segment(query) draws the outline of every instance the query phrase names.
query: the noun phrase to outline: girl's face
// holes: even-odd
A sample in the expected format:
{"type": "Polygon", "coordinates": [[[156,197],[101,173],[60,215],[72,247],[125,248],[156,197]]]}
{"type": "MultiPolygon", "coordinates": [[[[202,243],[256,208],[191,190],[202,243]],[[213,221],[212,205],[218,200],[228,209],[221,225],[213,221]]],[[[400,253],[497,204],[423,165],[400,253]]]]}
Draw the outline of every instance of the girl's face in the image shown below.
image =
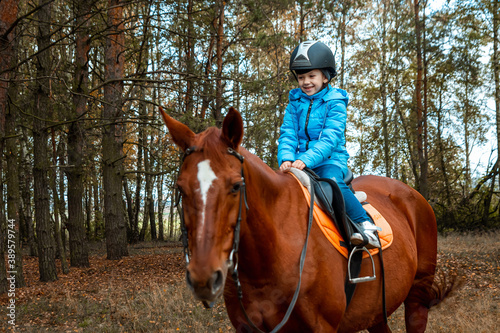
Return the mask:
{"type": "Polygon", "coordinates": [[[309,72],[302,74],[297,75],[298,83],[300,88],[303,92],[309,96],[311,96],[322,90],[324,84],[328,82],[327,78],[324,75],[319,69],[314,69],[309,72]]]}

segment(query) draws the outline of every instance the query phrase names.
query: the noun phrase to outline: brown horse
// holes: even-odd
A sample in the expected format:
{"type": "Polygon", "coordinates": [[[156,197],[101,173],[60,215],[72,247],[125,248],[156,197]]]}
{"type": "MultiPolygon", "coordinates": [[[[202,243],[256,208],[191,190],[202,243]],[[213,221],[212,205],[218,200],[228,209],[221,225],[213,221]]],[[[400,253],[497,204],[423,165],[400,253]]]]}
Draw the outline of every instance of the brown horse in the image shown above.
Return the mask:
{"type": "MultiPolygon", "coordinates": [[[[186,153],[177,184],[182,196],[184,221],[189,242],[190,261],[187,267],[187,282],[197,299],[210,303],[223,293],[229,318],[239,333],[256,330],[253,325],[264,331],[270,331],[282,321],[298,285],[299,261],[306,237],[309,208],[297,182],[290,174],[274,171],[257,157],[240,146],[243,135],[243,122],[240,114],[231,107],[224,120],[222,130],[211,128],[197,135],[186,126],[161,111],[174,142],[186,153]],[[237,288],[228,272],[233,270],[237,264],[242,293],[242,307],[239,303],[237,288]],[[236,262],[234,251],[236,238],[240,239],[236,262]],[[249,325],[247,317],[254,323],[249,325]]],[[[436,295],[442,292],[434,281],[437,251],[437,237],[436,222],[433,210],[420,194],[400,181],[374,176],[364,176],[356,179],[353,184],[355,189],[367,192],[369,202],[391,223],[394,236],[393,244],[384,253],[387,313],[391,315],[404,301],[407,332],[424,332],[427,322],[428,308],[438,302],[436,295]]],[[[318,226],[314,224],[311,229],[298,298],[289,319],[281,330],[287,332],[355,332],[366,328],[371,332],[391,332],[384,320],[382,305],[382,284],[380,279],[359,284],[347,310],[344,286],[348,262],[325,238],[318,226]]],[[[371,271],[370,259],[364,259],[360,275],[369,275],[371,271]]],[[[376,267],[380,267],[379,255],[374,257],[376,267]]]]}

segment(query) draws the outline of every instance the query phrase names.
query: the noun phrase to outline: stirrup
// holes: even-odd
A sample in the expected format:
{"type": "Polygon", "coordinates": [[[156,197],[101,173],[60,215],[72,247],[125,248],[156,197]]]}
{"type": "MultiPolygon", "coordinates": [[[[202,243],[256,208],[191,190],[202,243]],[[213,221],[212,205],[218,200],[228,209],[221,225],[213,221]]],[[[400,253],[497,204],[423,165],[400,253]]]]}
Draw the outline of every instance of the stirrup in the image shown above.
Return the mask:
{"type": "MultiPolygon", "coordinates": [[[[371,254],[366,247],[362,246],[356,246],[352,251],[349,256],[348,263],[348,278],[350,283],[354,284],[366,282],[373,281],[376,279],[375,268],[374,260],[371,254]],[[364,251],[368,253],[370,259],[372,264],[372,271],[373,275],[372,276],[368,276],[353,278],[351,276],[351,260],[353,256],[356,252],[361,252],[359,251],[364,251]]],[[[379,251],[381,250],[380,248],[379,251]]]]}

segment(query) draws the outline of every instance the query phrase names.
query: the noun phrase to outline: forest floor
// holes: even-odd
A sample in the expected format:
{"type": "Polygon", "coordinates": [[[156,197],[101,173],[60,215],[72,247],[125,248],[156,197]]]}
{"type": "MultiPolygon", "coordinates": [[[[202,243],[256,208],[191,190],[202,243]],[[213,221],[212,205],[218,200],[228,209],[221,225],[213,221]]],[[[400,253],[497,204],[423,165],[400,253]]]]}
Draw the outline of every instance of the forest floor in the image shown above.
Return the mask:
{"type": "MultiPolygon", "coordinates": [[[[39,282],[37,259],[30,257],[24,257],[24,271],[27,287],[16,289],[15,331],[25,332],[233,332],[221,299],[212,309],[207,310],[191,296],[184,282],[185,266],[180,243],[153,243],[144,243],[129,247],[130,256],[118,261],[106,260],[104,244],[94,244],[91,252],[89,268],[71,268],[69,274],[64,275],[59,271],[58,280],[50,283],[39,282]]],[[[462,287],[449,299],[431,310],[427,332],[499,332],[500,307],[500,233],[496,233],[471,235],[454,234],[439,238],[438,264],[444,271],[457,273],[463,282],[462,287]]],[[[6,295],[0,295],[0,333],[14,330],[8,322],[6,307],[9,301],[6,295]]],[[[393,332],[404,332],[404,305],[388,318],[393,332]]]]}

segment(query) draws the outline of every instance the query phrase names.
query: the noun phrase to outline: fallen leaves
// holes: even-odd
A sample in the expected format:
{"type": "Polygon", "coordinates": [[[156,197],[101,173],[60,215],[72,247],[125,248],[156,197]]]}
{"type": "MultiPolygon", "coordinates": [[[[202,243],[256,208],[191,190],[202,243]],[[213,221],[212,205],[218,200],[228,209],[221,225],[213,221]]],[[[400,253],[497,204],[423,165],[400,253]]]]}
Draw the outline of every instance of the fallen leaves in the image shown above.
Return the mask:
{"type": "MultiPolygon", "coordinates": [[[[181,247],[166,246],[163,251],[159,248],[140,249],[141,254],[137,254],[126,257],[118,261],[107,260],[105,255],[94,255],[89,258],[90,267],[84,268],[71,267],[69,274],[63,276],[59,264],[58,271],[58,281],[47,283],[39,281],[38,259],[33,257],[24,257],[23,262],[26,287],[16,290],[16,304],[21,305],[27,301],[31,301],[42,296],[47,297],[54,302],[69,295],[90,298],[98,302],[99,289],[107,288],[111,282],[121,285],[125,291],[135,291],[140,290],[152,283],[171,283],[179,281],[185,273],[185,266],[181,247]]],[[[6,305],[8,301],[7,295],[0,295],[0,306],[6,305]]]]}

